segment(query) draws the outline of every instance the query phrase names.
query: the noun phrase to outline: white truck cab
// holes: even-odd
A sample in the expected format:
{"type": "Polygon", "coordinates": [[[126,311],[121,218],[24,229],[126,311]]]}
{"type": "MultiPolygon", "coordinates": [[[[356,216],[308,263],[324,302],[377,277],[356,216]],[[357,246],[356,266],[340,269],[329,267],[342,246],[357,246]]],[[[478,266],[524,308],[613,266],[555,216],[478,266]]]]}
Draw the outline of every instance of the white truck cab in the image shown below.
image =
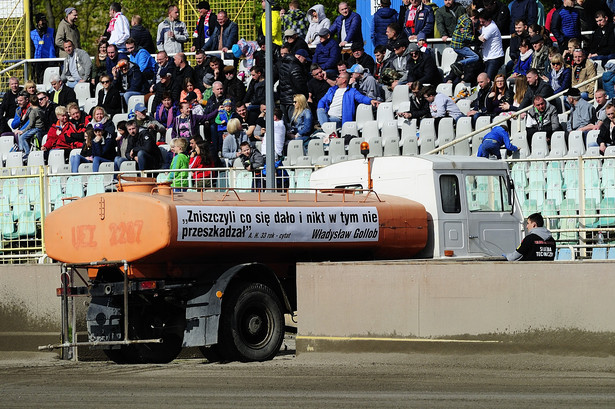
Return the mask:
{"type": "MultiPolygon", "coordinates": [[[[499,256],[513,251],[521,241],[523,230],[523,217],[508,174],[508,167],[506,162],[473,157],[441,155],[378,157],[373,158],[371,173],[375,193],[400,196],[423,204],[428,214],[429,230],[428,243],[419,258],[445,258],[445,250],[457,257],[499,256]]],[[[312,188],[330,188],[369,189],[368,165],[367,160],[360,159],[333,164],[312,173],[310,184],[312,188]]]]}

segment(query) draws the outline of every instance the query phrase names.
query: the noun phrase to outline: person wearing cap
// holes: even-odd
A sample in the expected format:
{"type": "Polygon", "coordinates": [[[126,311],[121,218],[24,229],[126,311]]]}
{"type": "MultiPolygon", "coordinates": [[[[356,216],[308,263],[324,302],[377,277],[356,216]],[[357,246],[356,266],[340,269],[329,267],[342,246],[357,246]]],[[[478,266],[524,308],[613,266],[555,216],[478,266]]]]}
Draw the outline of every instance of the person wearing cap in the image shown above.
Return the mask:
{"type": "Polygon", "coordinates": [[[363,44],[354,42],[351,46],[351,55],[347,61],[349,66],[360,64],[364,69],[368,70],[370,74],[374,75],[376,65],[374,59],[369,55],[365,53],[363,44]]]}
{"type": "Polygon", "coordinates": [[[502,159],[500,149],[504,146],[508,151],[515,152],[520,149],[511,143],[508,127],[505,125],[500,125],[498,126],[494,126],[484,137],[478,149],[477,157],[489,158],[494,155],[498,159],[502,159]]]}
{"type": "Polygon", "coordinates": [[[211,9],[209,1],[200,1],[196,6],[199,16],[196,27],[193,34],[193,44],[190,51],[202,50],[205,43],[209,37],[216,23],[215,14],[211,9]]]}
{"type": "Polygon", "coordinates": [[[546,75],[546,71],[548,66],[548,58],[549,52],[548,48],[544,44],[544,39],[542,35],[538,34],[534,34],[530,39],[530,42],[533,50],[532,59],[530,64],[530,68],[535,68],[538,72],[540,76],[546,75]]]}
{"type": "MultiPolygon", "coordinates": [[[[280,60],[279,75],[278,94],[280,102],[280,107],[283,113],[284,119],[287,126],[290,124],[290,120],[294,109],[293,101],[296,94],[302,94],[307,98],[309,93],[307,85],[309,79],[307,73],[299,59],[294,55],[288,55],[280,60]]],[[[307,54],[305,50],[300,50],[300,59],[302,54],[307,54]]]]}
{"type": "Polygon", "coordinates": [[[423,54],[428,55],[434,59],[435,60],[436,59],[432,49],[429,46],[427,42],[426,35],[423,33],[419,33],[417,36],[417,45],[419,49],[423,54]]]}
{"type": "Polygon", "coordinates": [[[587,59],[585,51],[581,49],[575,49],[573,52],[572,79],[571,83],[573,87],[577,87],[581,92],[581,97],[586,100],[593,99],[594,93],[594,82],[579,86],[583,82],[595,77],[597,75],[595,65],[592,61],[587,59]]]}
{"type": "Polygon", "coordinates": [[[324,70],[335,70],[337,63],[341,57],[341,51],[338,43],[332,40],[330,31],[326,28],[322,28],[319,32],[320,42],[316,47],[313,59],[313,62],[319,65],[324,70]]]}
{"type": "Polygon", "coordinates": [[[234,101],[238,103],[243,102],[246,94],[246,88],[244,84],[241,80],[237,78],[237,74],[235,66],[225,66],[223,70],[225,78],[224,78],[223,82],[227,97],[234,101]]]}
{"type": "Polygon", "coordinates": [[[353,64],[347,71],[351,76],[349,83],[350,86],[359,90],[363,94],[372,99],[383,101],[383,90],[381,86],[371,74],[371,73],[359,64],[353,64]]]}
{"type": "Polygon", "coordinates": [[[297,34],[294,29],[287,29],[284,34],[285,43],[289,45],[291,54],[296,54],[297,51],[301,49],[306,50],[304,51],[309,52],[309,48],[307,44],[304,39],[297,34]]]}
{"type": "Polygon", "coordinates": [[[407,38],[412,41],[416,40],[416,36],[421,32],[424,32],[428,38],[433,37],[434,31],[434,15],[433,10],[430,6],[425,4],[420,0],[411,0],[409,6],[406,11],[404,17],[404,31],[407,38]]]}
{"type": "Polygon", "coordinates": [[[554,12],[551,19],[551,32],[557,40],[561,53],[565,49],[567,42],[572,38],[581,38],[581,18],[579,10],[575,6],[575,0],[563,0],[563,5],[554,12]]]}
{"type": "Polygon", "coordinates": [[[386,36],[387,25],[398,22],[398,14],[396,10],[390,7],[392,2],[389,0],[380,0],[380,8],[374,13],[373,18],[371,37],[374,47],[374,48],[380,45],[386,45],[388,41],[387,34],[386,36]]]}
{"type": "Polygon", "coordinates": [[[418,82],[422,84],[437,84],[443,81],[442,77],[438,69],[434,58],[430,55],[421,52],[417,44],[414,43],[409,45],[408,49],[410,58],[408,59],[407,68],[407,83],[418,82]]]}
{"type": "Polygon", "coordinates": [[[324,6],[320,4],[318,4],[311,7],[308,11],[308,15],[309,25],[307,33],[305,37],[306,43],[311,46],[318,45],[320,42],[320,33],[322,29],[328,29],[331,24],[330,20],[326,16],[324,6]]]}
{"type": "MultiPolygon", "coordinates": [[[[398,79],[394,83],[393,87],[399,84],[406,84],[408,76],[408,67],[410,56],[410,45],[407,39],[402,35],[393,45],[394,51],[383,63],[381,70],[382,72],[385,70],[390,69],[398,73],[398,79]]],[[[418,51],[416,44],[413,44],[412,50],[416,49],[418,51]]]]}
{"type": "Polygon", "coordinates": [[[158,135],[163,141],[166,131],[166,127],[152,117],[147,113],[147,107],[142,103],[136,103],[134,110],[135,116],[135,120],[137,124],[140,129],[147,129],[150,133],[154,135],[158,135]]]}
{"type": "Polygon", "coordinates": [[[348,43],[353,43],[358,42],[363,44],[362,28],[361,27],[362,23],[361,16],[357,13],[351,10],[349,4],[346,2],[340,2],[338,6],[338,10],[340,14],[334,21],[329,28],[331,35],[337,35],[339,40],[339,46],[343,47],[348,43]]]}
{"type": "Polygon", "coordinates": [[[144,83],[142,75],[137,65],[125,59],[121,59],[112,71],[113,75],[113,84],[123,97],[127,105],[131,96],[136,95],[144,95],[144,83]]]}
{"type": "Polygon", "coordinates": [[[222,135],[227,129],[227,125],[233,114],[233,104],[230,99],[226,98],[222,103],[218,111],[215,121],[219,135],[222,135]]]}
{"type": "Polygon", "coordinates": [[[308,52],[304,49],[299,49],[294,54],[297,59],[302,65],[304,67],[310,64],[312,60],[311,59],[308,52]]]}
{"type": "Polygon", "coordinates": [[[144,80],[148,81],[153,79],[155,74],[156,61],[154,59],[145,49],[137,46],[136,41],[132,38],[128,38],[125,43],[126,50],[129,55],[129,60],[138,66],[143,75],[144,80]]]}
{"type": "MultiPolygon", "coordinates": [[[[54,29],[48,26],[47,20],[45,14],[41,13],[37,13],[35,16],[35,28],[30,33],[30,37],[34,46],[33,53],[33,58],[56,58],[54,42],[54,29]]],[[[43,83],[44,70],[50,65],[46,62],[44,63],[38,63],[34,64],[36,83],[43,83]]]]}
{"type": "Polygon", "coordinates": [[[74,88],[77,83],[89,82],[92,68],[92,62],[87,52],[79,48],[75,48],[71,40],[66,40],[63,45],[66,56],[64,60],[61,76],[64,83],[69,87],[74,88]]]}
{"type": "Polygon", "coordinates": [[[217,23],[210,37],[202,48],[206,51],[214,51],[218,50],[226,52],[232,49],[232,46],[238,42],[238,25],[229,19],[226,10],[220,10],[217,15],[217,23]]]}
{"type": "Polygon", "coordinates": [[[106,41],[110,44],[113,44],[117,46],[119,50],[124,51],[126,41],[130,36],[130,25],[128,19],[122,14],[121,10],[122,8],[120,3],[116,2],[111,2],[109,10],[109,14],[110,20],[106,29],[106,30],[98,41],[106,41]]]}
{"type": "Polygon", "coordinates": [[[304,38],[305,38],[308,29],[307,24],[307,16],[305,12],[300,9],[300,5],[298,0],[291,0],[288,5],[288,9],[282,17],[282,28],[285,32],[292,29],[294,33],[305,42],[304,38]]]}
{"type": "Polygon", "coordinates": [[[482,50],[482,55],[485,66],[485,71],[490,78],[494,78],[504,63],[504,50],[502,44],[501,34],[490,13],[484,10],[479,13],[479,20],[481,26],[479,40],[483,43],[482,50]]]}
{"type": "MultiPolygon", "coordinates": [[[[273,44],[279,47],[281,47],[283,43],[282,38],[282,25],[280,11],[280,7],[272,2],[271,3],[272,38],[273,44]]],[[[263,12],[261,18],[261,32],[263,36],[266,36],[266,8],[267,0],[262,0],[261,4],[263,12]]]]}
{"type": "Polygon", "coordinates": [[[569,119],[566,125],[567,132],[576,131],[582,131],[585,137],[587,132],[594,129],[594,125],[596,122],[596,114],[595,107],[585,100],[581,98],[581,94],[578,88],[569,88],[565,95],[567,101],[570,105],[570,113],[568,117],[569,119]]]}
{"type": "Polygon", "coordinates": [[[458,21],[462,14],[466,13],[465,7],[454,0],[444,0],[444,7],[439,7],[435,12],[435,23],[443,41],[446,41],[452,37],[458,21]]]}
{"type": "Polygon", "coordinates": [[[68,7],[64,10],[65,14],[65,18],[62,19],[58,25],[55,40],[55,45],[59,50],[58,58],[64,58],[68,55],[64,52],[63,47],[64,41],[69,40],[73,43],[76,48],[81,48],[80,37],[80,33],[76,23],[78,16],[77,10],[73,7],[68,7]]]}
{"type": "Polygon", "coordinates": [[[326,122],[336,122],[339,128],[346,122],[355,120],[356,109],[358,104],[370,104],[374,106],[378,106],[379,102],[360,93],[357,89],[349,87],[350,74],[346,72],[339,74],[336,80],[336,85],[330,88],[323,98],[318,103],[317,114],[318,120],[321,126],[326,122]]]}
{"type": "Polygon", "coordinates": [[[132,16],[131,20],[130,37],[134,39],[137,46],[142,48],[146,50],[149,54],[156,54],[156,48],[152,36],[149,30],[142,25],[142,20],[141,16],[136,14],[132,16]]]}
{"type": "Polygon", "coordinates": [[[113,116],[114,115],[122,112],[122,102],[120,92],[113,86],[110,75],[105,74],[100,78],[100,82],[102,86],[98,92],[97,99],[97,105],[103,107],[108,114],[113,116]]]}

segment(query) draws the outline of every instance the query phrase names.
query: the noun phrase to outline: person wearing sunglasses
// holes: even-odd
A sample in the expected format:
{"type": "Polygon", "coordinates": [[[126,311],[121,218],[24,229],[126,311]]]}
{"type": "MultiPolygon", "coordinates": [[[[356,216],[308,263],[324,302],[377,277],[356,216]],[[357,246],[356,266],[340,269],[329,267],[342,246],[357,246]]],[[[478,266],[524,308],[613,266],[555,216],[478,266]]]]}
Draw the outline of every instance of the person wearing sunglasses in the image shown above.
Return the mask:
{"type": "Polygon", "coordinates": [[[57,120],[55,113],[55,109],[58,105],[51,101],[47,93],[43,92],[38,92],[36,96],[39,103],[39,107],[41,111],[41,115],[44,124],[43,129],[47,132],[53,123],[54,124],[57,120]]]}
{"type": "Polygon", "coordinates": [[[112,85],[111,79],[109,75],[104,75],[100,77],[100,82],[102,86],[98,93],[98,100],[97,105],[103,107],[108,114],[112,116],[118,113],[122,113],[122,108],[121,97],[119,91],[112,85]]]}

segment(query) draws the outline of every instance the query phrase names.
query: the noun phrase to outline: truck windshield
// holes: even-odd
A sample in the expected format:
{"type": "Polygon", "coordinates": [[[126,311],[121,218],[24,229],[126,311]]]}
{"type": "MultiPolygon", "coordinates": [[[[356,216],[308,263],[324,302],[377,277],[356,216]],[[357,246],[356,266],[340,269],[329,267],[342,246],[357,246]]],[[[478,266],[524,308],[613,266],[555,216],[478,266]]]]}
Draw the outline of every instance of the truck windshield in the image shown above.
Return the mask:
{"type": "Polygon", "coordinates": [[[475,212],[510,212],[512,208],[507,199],[506,184],[504,177],[499,175],[468,175],[466,178],[466,186],[468,205],[469,210],[475,212]]]}

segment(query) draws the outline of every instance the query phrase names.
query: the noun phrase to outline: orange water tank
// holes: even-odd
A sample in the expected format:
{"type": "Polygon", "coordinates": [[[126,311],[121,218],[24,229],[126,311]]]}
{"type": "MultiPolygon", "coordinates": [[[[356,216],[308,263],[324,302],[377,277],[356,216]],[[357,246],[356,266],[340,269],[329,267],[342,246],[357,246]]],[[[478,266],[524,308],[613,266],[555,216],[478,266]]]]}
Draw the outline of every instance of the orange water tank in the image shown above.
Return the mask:
{"type": "Polygon", "coordinates": [[[81,263],[104,260],[121,260],[144,265],[196,264],[200,265],[254,262],[273,263],[292,263],[304,261],[394,259],[410,258],[424,248],[428,236],[427,213],[420,203],[393,196],[359,195],[323,192],[299,194],[273,193],[262,194],[252,193],[226,194],[219,192],[197,192],[171,195],[123,192],[102,194],[84,198],[63,206],[49,214],[45,222],[45,242],[48,255],[55,260],[70,263],[81,263]]]}

